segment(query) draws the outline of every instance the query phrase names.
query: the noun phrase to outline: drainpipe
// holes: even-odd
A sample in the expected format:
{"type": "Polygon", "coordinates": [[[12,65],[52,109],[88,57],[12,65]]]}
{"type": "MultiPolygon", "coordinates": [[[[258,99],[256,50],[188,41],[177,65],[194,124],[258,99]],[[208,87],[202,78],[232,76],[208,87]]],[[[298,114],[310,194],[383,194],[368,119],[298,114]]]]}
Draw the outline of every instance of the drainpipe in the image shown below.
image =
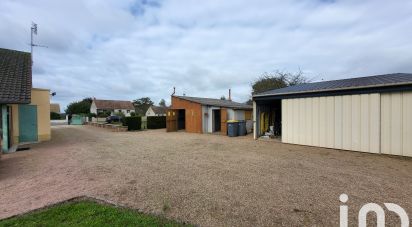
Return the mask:
{"type": "Polygon", "coordinates": [[[9,141],[8,134],[8,124],[7,117],[8,119],[7,109],[7,105],[1,105],[2,117],[2,150],[3,152],[7,152],[8,150],[8,139],[9,141]]]}

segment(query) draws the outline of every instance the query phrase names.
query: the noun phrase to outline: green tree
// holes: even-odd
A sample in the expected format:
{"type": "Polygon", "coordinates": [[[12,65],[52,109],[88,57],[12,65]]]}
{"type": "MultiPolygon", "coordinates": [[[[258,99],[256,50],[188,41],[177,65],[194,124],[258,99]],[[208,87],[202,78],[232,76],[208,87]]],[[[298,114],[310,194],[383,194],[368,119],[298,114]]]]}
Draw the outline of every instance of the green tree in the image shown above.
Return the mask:
{"type": "Polygon", "coordinates": [[[141,116],[144,116],[148,108],[154,104],[154,102],[148,97],[142,97],[142,98],[134,100],[133,102],[135,109],[136,113],[141,116]]]}
{"type": "Polygon", "coordinates": [[[166,101],[163,99],[161,99],[159,103],[159,106],[164,107],[166,107],[166,101]]]}
{"type": "Polygon", "coordinates": [[[90,107],[92,102],[92,98],[86,98],[80,101],[76,101],[69,104],[65,110],[66,114],[89,114],[90,112],[90,107]]]}
{"type": "MultiPolygon", "coordinates": [[[[287,72],[277,70],[271,73],[264,73],[259,77],[251,84],[252,90],[252,95],[255,94],[270,90],[283,88],[286,87],[310,82],[310,79],[304,76],[301,70],[295,73],[287,72]]],[[[249,99],[246,103],[250,105],[252,104],[252,99],[249,99]]]]}
{"type": "Polygon", "coordinates": [[[268,73],[266,72],[262,74],[259,78],[252,83],[252,94],[255,94],[263,92],[269,90],[277,89],[304,83],[307,83],[311,81],[303,75],[302,71],[299,70],[298,72],[294,73],[280,71],[276,71],[272,73],[268,73]]]}
{"type": "Polygon", "coordinates": [[[221,96],[220,99],[222,100],[226,100],[226,97],[225,96],[221,96]]]}

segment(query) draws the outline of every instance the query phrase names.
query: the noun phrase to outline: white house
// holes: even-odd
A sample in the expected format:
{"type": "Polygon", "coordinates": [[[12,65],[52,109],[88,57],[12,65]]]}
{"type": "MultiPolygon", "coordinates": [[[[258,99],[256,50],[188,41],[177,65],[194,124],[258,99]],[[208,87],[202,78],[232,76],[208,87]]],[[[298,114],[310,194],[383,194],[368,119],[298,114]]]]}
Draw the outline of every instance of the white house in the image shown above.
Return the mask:
{"type": "Polygon", "coordinates": [[[131,113],[135,112],[135,109],[132,103],[133,102],[128,101],[116,100],[99,100],[94,98],[90,108],[90,112],[98,115],[100,113],[106,112],[111,114],[109,115],[113,115],[116,113],[122,112],[125,116],[129,116],[132,114],[131,113]]]}
{"type": "Polygon", "coordinates": [[[166,107],[156,106],[150,106],[146,112],[145,116],[166,116],[166,112],[167,108],[166,107]]]}

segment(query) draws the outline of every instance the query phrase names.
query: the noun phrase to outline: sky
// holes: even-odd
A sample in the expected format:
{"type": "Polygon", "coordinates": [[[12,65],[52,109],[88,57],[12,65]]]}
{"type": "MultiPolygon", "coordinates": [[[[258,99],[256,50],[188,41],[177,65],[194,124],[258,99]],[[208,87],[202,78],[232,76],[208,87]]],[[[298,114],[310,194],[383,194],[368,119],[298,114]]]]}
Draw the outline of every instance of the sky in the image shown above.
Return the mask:
{"type": "Polygon", "coordinates": [[[253,1],[237,0],[63,0],[0,0],[0,47],[30,52],[30,27],[32,22],[38,23],[38,34],[34,37],[35,43],[49,46],[45,48],[34,48],[33,87],[48,88],[57,93],[51,101],[60,104],[63,110],[68,103],[88,97],[102,99],[131,100],[148,96],[157,104],[162,98],[170,105],[170,96],[175,86],[177,95],[217,98],[228,95],[228,89],[231,88],[233,101],[244,102],[250,98],[251,83],[264,73],[277,71],[296,72],[300,70],[313,81],[327,80],[401,72],[412,73],[412,1],[362,0],[257,0],[253,1]]]}

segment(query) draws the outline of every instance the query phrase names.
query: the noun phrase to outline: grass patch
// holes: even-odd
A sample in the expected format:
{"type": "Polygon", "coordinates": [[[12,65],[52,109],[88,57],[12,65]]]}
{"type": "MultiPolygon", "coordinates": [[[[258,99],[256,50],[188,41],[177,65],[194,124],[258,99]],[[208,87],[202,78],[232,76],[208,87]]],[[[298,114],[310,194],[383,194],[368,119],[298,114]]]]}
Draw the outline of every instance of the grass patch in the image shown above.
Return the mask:
{"type": "Polygon", "coordinates": [[[133,226],[190,226],[181,223],[156,216],[144,214],[138,212],[130,209],[114,207],[113,205],[102,204],[92,201],[74,201],[57,205],[46,209],[0,221],[0,226],[54,226],[133,226]]]}

